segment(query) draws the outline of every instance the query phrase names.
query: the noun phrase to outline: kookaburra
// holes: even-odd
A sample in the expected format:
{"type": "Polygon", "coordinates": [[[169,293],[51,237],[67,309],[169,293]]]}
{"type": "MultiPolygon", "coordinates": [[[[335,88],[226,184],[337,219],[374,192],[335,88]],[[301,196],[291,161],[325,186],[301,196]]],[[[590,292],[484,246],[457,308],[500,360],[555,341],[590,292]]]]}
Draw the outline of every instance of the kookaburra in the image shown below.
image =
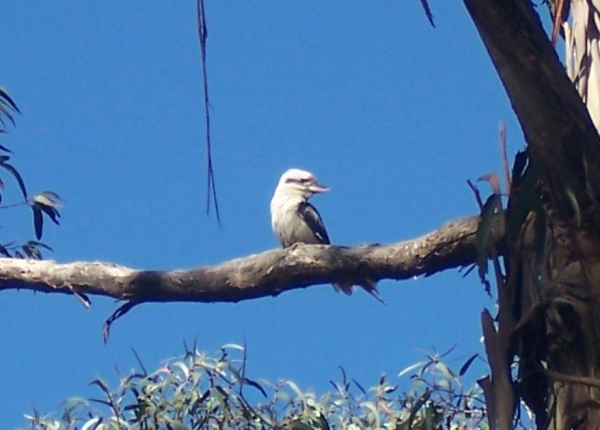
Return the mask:
{"type": "MultiPolygon", "coordinates": [[[[286,171],[281,177],[273,195],[270,205],[272,229],[284,248],[289,247],[296,243],[315,244],[330,244],[330,240],[320,214],[314,206],[308,202],[312,195],[329,191],[329,188],[319,184],[313,173],[295,168],[286,171]]],[[[333,284],[334,290],[343,292],[349,296],[352,292],[352,285],[333,284]]]]}

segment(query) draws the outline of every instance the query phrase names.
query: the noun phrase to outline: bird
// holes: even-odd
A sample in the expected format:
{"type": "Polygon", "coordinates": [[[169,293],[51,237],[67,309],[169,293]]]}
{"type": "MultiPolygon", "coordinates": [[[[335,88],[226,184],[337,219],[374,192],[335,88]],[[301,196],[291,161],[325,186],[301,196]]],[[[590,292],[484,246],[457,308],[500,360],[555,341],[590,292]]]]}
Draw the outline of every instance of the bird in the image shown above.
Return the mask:
{"type": "MultiPolygon", "coordinates": [[[[281,176],[270,203],[271,220],[272,228],[282,246],[286,248],[298,243],[311,244],[331,244],[325,225],[321,216],[315,207],[308,201],[313,195],[328,192],[329,188],[318,183],[316,177],[310,172],[296,168],[290,168],[281,176]]],[[[352,284],[341,284],[337,283],[332,285],[336,292],[342,292],[348,295],[352,295],[352,284]]]]}

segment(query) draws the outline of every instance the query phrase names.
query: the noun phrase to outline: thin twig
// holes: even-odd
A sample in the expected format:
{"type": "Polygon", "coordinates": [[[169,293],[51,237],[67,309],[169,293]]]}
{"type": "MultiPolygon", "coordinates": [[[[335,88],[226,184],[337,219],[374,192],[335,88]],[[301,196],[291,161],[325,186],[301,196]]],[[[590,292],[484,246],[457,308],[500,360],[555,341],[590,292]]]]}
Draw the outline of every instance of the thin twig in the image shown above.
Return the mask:
{"type": "Polygon", "coordinates": [[[202,66],[205,116],[207,153],[207,182],[208,186],[207,193],[207,214],[210,213],[210,206],[211,196],[214,201],[216,216],[220,228],[221,222],[215,180],[214,169],[212,159],[212,151],[210,127],[210,105],[208,89],[208,81],[206,56],[208,31],[206,21],[204,2],[203,0],[197,0],[197,22],[200,46],[202,66]]]}
{"type": "Polygon", "coordinates": [[[511,188],[512,184],[511,183],[510,170],[508,161],[506,141],[506,126],[503,120],[500,124],[499,133],[500,143],[501,149],[502,159],[504,170],[506,185],[506,194],[510,195],[511,188]]]}
{"type": "Polygon", "coordinates": [[[141,303],[136,301],[129,301],[114,311],[107,319],[103,325],[103,340],[106,345],[110,334],[111,325],[118,319],[123,316],[127,313],[134,307],[141,303]]]}

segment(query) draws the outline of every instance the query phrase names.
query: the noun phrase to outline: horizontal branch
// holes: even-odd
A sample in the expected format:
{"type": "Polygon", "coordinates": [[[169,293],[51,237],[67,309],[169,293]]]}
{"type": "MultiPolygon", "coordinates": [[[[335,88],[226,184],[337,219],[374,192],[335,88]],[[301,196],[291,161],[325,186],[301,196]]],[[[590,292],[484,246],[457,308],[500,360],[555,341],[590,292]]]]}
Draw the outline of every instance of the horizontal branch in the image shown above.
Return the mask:
{"type": "Polygon", "coordinates": [[[109,263],[91,262],[80,262],[61,264],[51,261],[0,258],[0,290],[15,289],[28,289],[46,293],[76,294],[87,306],[87,295],[107,296],[136,303],[184,301],[201,302],[233,302],[269,296],[276,296],[285,291],[321,284],[337,282],[352,282],[358,285],[371,285],[383,279],[401,280],[423,275],[428,275],[448,269],[468,265],[476,261],[475,234],[479,217],[473,216],[449,222],[437,230],[419,238],[390,245],[361,245],[353,248],[321,245],[299,245],[286,249],[278,249],[226,262],[215,266],[173,271],[139,271],[109,263]]]}

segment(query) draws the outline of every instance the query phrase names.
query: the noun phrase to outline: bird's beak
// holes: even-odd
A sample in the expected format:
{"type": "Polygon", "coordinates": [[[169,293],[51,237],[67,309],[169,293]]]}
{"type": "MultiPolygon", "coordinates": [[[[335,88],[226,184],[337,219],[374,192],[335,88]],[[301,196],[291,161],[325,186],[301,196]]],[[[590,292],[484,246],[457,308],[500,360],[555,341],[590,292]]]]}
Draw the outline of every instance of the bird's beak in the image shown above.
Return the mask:
{"type": "Polygon", "coordinates": [[[311,184],[307,189],[313,193],[322,193],[327,192],[331,189],[328,187],[324,186],[317,183],[313,184],[311,184]]]}

